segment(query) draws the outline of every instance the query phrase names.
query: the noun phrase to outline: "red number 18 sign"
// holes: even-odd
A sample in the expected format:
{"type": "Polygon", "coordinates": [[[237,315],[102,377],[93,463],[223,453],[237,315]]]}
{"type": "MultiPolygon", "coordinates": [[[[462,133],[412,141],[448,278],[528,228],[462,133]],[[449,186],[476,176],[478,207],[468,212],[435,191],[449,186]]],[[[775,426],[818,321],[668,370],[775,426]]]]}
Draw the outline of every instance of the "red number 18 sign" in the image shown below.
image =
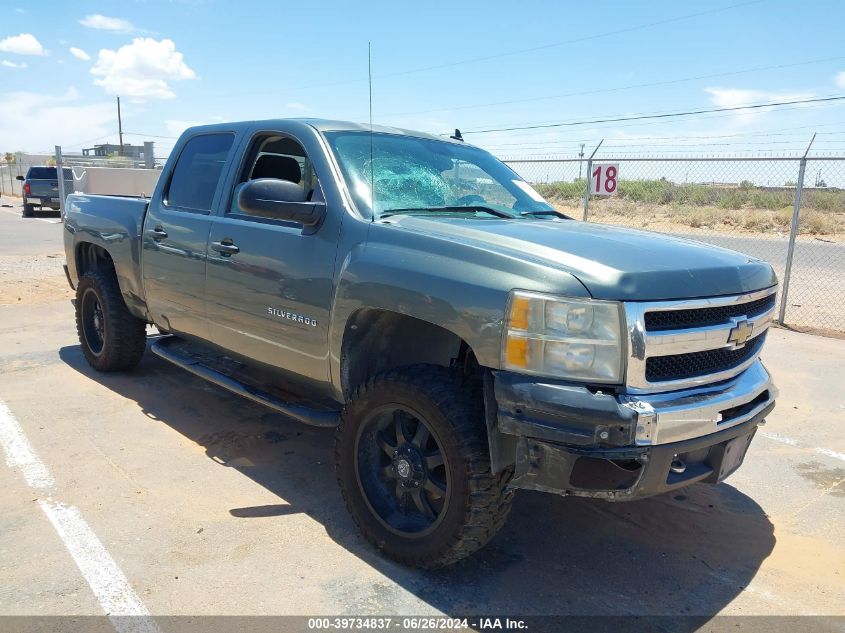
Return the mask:
{"type": "Polygon", "coordinates": [[[590,191],[591,195],[615,195],[617,191],[618,164],[596,164],[591,174],[591,178],[590,191]]]}

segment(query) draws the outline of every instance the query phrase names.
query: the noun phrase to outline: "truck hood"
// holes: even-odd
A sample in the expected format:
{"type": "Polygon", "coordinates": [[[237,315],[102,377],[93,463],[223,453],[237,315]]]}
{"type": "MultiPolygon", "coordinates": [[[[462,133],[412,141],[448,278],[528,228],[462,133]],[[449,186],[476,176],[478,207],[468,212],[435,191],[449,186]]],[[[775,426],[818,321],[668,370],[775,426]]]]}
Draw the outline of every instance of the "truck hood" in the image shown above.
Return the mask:
{"type": "Polygon", "coordinates": [[[428,218],[417,216],[394,216],[389,222],[403,229],[434,236],[473,247],[539,262],[569,272],[580,280],[594,298],[613,300],[670,300],[745,293],[769,287],[777,283],[775,273],[768,263],[740,253],[687,239],[649,232],[570,220],[559,221],[445,218],[428,218]]]}

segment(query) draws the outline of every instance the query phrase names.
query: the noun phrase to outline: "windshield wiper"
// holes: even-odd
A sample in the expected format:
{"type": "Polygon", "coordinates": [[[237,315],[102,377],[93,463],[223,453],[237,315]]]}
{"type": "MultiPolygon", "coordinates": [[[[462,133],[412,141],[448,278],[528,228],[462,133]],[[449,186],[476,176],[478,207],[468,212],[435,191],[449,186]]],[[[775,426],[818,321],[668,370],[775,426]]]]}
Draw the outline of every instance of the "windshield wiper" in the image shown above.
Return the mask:
{"type": "Polygon", "coordinates": [[[554,215],[554,216],[566,219],[573,219],[560,211],[554,210],[537,210],[535,211],[527,211],[521,212],[520,216],[545,216],[554,215]]]}
{"type": "Polygon", "coordinates": [[[439,206],[412,208],[391,209],[383,213],[378,217],[383,218],[393,215],[404,214],[419,212],[425,213],[430,212],[445,212],[468,213],[474,213],[483,212],[500,218],[513,219],[513,215],[489,206],[481,205],[472,205],[462,206],[458,205],[450,206],[447,205],[443,206],[439,206]]]}

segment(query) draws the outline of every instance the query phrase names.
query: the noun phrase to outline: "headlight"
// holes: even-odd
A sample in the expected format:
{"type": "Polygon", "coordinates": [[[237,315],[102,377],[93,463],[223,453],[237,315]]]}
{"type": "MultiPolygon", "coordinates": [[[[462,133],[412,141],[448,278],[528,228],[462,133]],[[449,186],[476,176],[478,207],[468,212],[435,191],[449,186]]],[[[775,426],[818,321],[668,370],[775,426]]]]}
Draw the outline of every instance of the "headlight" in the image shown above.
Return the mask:
{"type": "Polygon", "coordinates": [[[513,291],[510,296],[503,343],[502,364],[504,368],[518,372],[583,381],[618,383],[622,378],[622,329],[621,306],[618,302],[563,298],[522,291],[513,291]]]}

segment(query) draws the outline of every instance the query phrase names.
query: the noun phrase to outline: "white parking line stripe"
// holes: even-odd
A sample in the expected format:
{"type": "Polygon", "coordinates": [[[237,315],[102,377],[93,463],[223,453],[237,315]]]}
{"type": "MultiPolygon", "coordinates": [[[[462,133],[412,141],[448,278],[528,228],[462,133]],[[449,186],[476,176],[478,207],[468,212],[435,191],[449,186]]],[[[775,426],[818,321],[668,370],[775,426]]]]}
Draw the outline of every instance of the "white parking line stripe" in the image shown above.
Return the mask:
{"type": "Polygon", "coordinates": [[[7,465],[11,468],[19,468],[29,486],[38,489],[50,488],[54,485],[54,481],[46,467],[36,455],[18,422],[4,402],[0,401],[0,444],[3,448],[6,458],[7,465]]]}
{"type": "Polygon", "coordinates": [[[814,448],[815,452],[838,460],[845,461],[845,454],[836,452],[832,450],[824,448],[814,448]]]}
{"type": "MultiPolygon", "coordinates": [[[[86,581],[118,633],[160,633],[159,628],[117,564],[76,508],[47,498],[38,500],[39,505],[53,526],[74,560],[86,581]]],[[[28,485],[41,490],[54,487],[55,481],[28,441],[21,426],[5,403],[0,400],[0,444],[3,448],[8,467],[20,469],[28,485]]]]}
{"type": "Polygon", "coordinates": [[[798,446],[798,441],[788,437],[783,436],[778,434],[761,431],[760,434],[762,437],[785,444],[792,446],[798,446]]]}
{"type": "MultiPolygon", "coordinates": [[[[774,433],[760,431],[761,436],[774,441],[796,447],[802,447],[801,443],[794,439],[774,433]]],[[[845,454],[834,451],[826,448],[815,447],[811,450],[818,454],[833,458],[841,461],[845,461],[845,454]]]]}
{"type": "Polygon", "coordinates": [[[61,538],[106,613],[110,618],[115,629],[120,633],[156,633],[160,630],[150,616],[149,612],[134,591],[121,570],[75,507],[68,507],[61,503],[39,499],[39,504],[61,538]],[[145,616],[127,618],[126,616],[145,616]]]}

